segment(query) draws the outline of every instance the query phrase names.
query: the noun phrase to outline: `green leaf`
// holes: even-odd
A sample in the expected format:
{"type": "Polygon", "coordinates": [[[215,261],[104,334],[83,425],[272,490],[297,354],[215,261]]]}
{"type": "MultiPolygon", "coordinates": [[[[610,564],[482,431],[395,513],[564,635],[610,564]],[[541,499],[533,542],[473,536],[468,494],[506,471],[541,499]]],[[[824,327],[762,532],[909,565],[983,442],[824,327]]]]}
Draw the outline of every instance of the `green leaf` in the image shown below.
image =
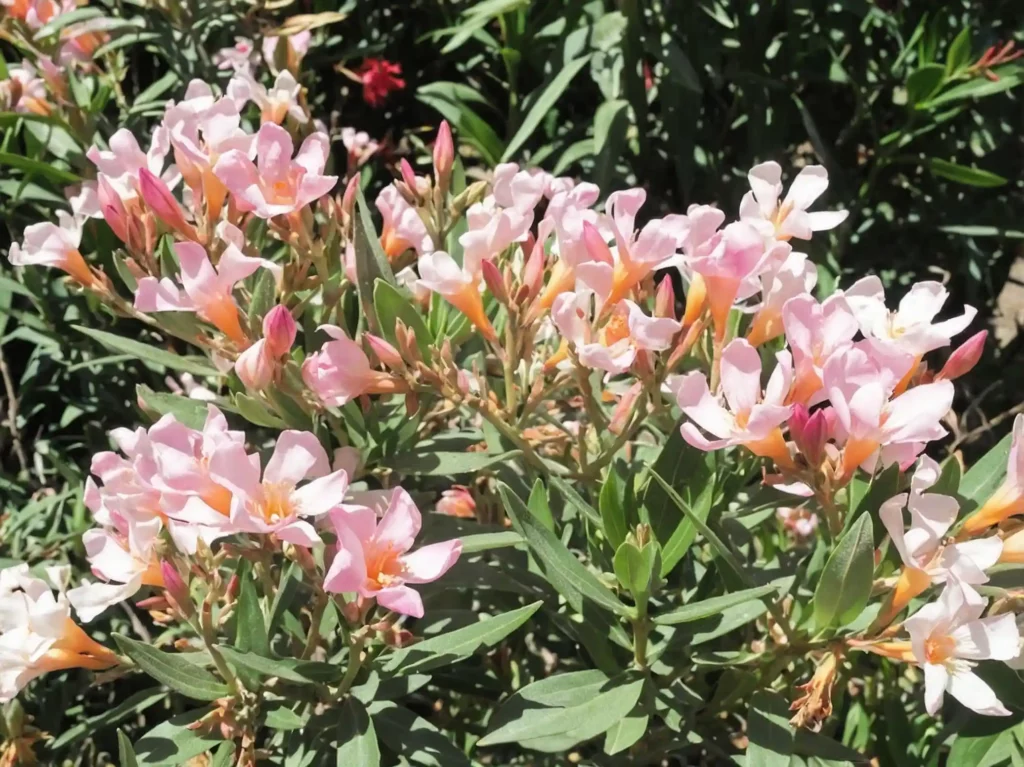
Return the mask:
{"type": "Polygon", "coordinates": [[[379,278],[375,283],[373,295],[373,307],[378,318],[380,331],[388,342],[397,348],[396,322],[400,319],[415,335],[418,348],[424,361],[430,362],[433,338],[422,316],[412,303],[410,299],[393,285],[379,278]]]}
{"type": "Polygon", "coordinates": [[[725,609],[770,595],[777,591],[777,587],[772,585],[767,585],[735,592],[685,605],[670,612],[655,616],[652,621],[659,625],[674,625],[696,621],[719,614],[725,609]]]}
{"type": "MultiPolygon", "coordinates": [[[[389,749],[404,757],[407,762],[425,767],[470,767],[470,761],[461,750],[453,745],[438,729],[428,722],[407,709],[389,702],[381,702],[370,707],[370,714],[380,738],[389,749]]],[[[362,763],[350,762],[353,767],[358,764],[362,767],[362,763]]]]}
{"type": "Polygon", "coordinates": [[[555,535],[541,524],[529,511],[524,503],[504,483],[499,483],[498,489],[514,528],[522,535],[530,549],[537,558],[548,580],[566,599],[576,612],[583,613],[583,598],[587,598],[600,607],[622,615],[627,615],[632,611],[617,599],[608,588],[569,551],[555,535]]]}
{"type": "Polygon", "coordinates": [[[822,629],[846,624],[858,617],[870,597],[874,567],[874,544],[872,520],[870,515],[865,514],[860,516],[840,540],[830,556],[820,577],[814,596],[814,615],[815,625],[822,629]]]}
{"type": "Polygon", "coordinates": [[[541,479],[539,477],[535,482],[533,486],[527,503],[527,507],[530,512],[543,526],[552,532],[555,532],[555,522],[548,501],[547,491],[541,479]]]}
{"type": "Polygon", "coordinates": [[[709,517],[715,490],[715,458],[713,453],[704,453],[686,443],[678,427],[674,427],[651,470],[669,484],[680,500],[694,514],[679,516],[680,509],[660,483],[649,483],[642,499],[642,511],[662,548],[662,577],[667,576],[680,562],[695,539],[698,529],[693,521],[694,517],[702,523],[709,517]]]}
{"type": "Polygon", "coordinates": [[[658,562],[658,548],[656,543],[650,543],[641,549],[632,542],[627,540],[620,545],[616,551],[613,563],[616,576],[622,586],[631,593],[638,605],[645,605],[650,594],[656,566],[658,562]]]}
{"type": "Polygon", "coordinates": [[[502,155],[502,161],[506,161],[515,156],[521,147],[527,142],[577,74],[589,63],[590,56],[586,55],[563,65],[552,80],[529,95],[524,102],[524,106],[531,104],[521,124],[502,155]]]}
{"type": "Polygon", "coordinates": [[[284,701],[272,701],[261,706],[264,724],[269,728],[288,731],[302,729],[309,721],[311,711],[307,708],[304,714],[300,714],[288,707],[290,704],[284,701]]]}
{"type": "Polygon", "coordinates": [[[241,651],[231,647],[221,646],[219,650],[226,660],[236,666],[241,667],[267,678],[274,677],[301,684],[333,684],[341,680],[343,671],[337,664],[282,658],[269,657],[241,651]]]}
{"type": "Polygon", "coordinates": [[[971,62],[971,30],[968,25],[956,37],[951,44],[947,53],[945,71],[946,77],[952,76],[958,73],[962,69],[966,68],[971,62]]]}
{"type": "Polygon", "coordinates": [[[609,755],[615,755],[628,749],[639,741],[646,733],[649,722],[649,716],[645,714],[627,716],[614,725],[605,733],[604,752],[609,755]]]}
{"type": "Polygon", "coordinates": [[[1007,184],[1007,179],[994,173],[980,169],[961,165],[937,158],[927,158],[927,164],[930,171],[936,175],[961,184],[979,187],[998,187],[1007,184]]]}
{"type": "MultiPolygon", "coordinates": [[[[900,477],[899,465],[894,463],[878,474],[872,477],[870,483],[866,485],[866,492],[852,500],[850,512],[845,522],[846,529],[850,529],[852,525],[862,514],[875,515],[883,503],[898,493],[900,477]]],[[[851,482],[851,492],[854,487],[851,482]]]]}
{"type": "Polygon", "coordinates": [[[565,503],[575,509],[593,523],[599,525],[601,524],[601,515],[573,488],[571,484],[560,478],[552,476],[550,480],[551,487],[559,491],[562,496],[565,503]]]}
{"type": "Polygon", "coordinates": [[[764,615],[768,608],[765,602],[755,599],[732,605],[722,609],[720,613],[703,619],[693,624],[689,629],[693,633],[688,644],[695,646],[714,640],[750,623],[764,615]]]}
{"type": "Polygon", "coordinates": [[[745,767],[789,767],[793,751],[793,730],[789,722],[788,706],[779,694],[760,690],[751,699],[747,730],[748,742],[745,767]]]}
{"type": "Polygon", "coordinates": [[[466,474],[474,474],[492,466],[508,462],[512,458],[519,455],[519,450],[495,455],[481,452],[412,452],[400,454],[384,459],[381,464],[401,474],[421,476],[456,476],[466,474]]]}
{"type": "Polygon", "coordinates": [[[152,410],[161,415],[172,414],[177,421],[190,428],[201,430],[206,422],[209,403],[180,395],[163,392],[156,392],[144,385],[140,384],[136,386],[136,395],[139,402],[147,409],[152,410]]]}
{"type": "Polygon", "coordinates": [[[135,752],[130,741],[124,732],[119,729],[117,733],[119,752],[119,759],[121,767],[138,767],[139,763],[135,752]]]}
{"type": "Polygon", "coordinates": [[[945,90],[926,103],[919,106],[920,109],[935,109],[959,100],[974,98],[981,98],[1010,90],[1020,85],[1022,81],[1022,71],[1015,65],[997,68],[994,72],[1000,77],[997,81],[992,81],[984,77],[978,77],[945,90]]]}
{"type": "Polygon", "coordinates": [[[350,695],[343,702],[337,727],[338,731],[337,740],[339,746],[336,759],[337,767],[352,767],[356,765],[363,767],[380,767],[380,751],[374,726],[363,704],[350,695]]]}
{"type": "Polygon", "coordinates": [[[0,152],[0,167],[8,167],[18,169],[29,175],[36,175],[41,176],[57,184],[64,185],[73,184],[81,181],[80,177],[74,173],[59,168],[47,162],[36,160],[20,155],[12,154],[5,152],[0,152]]]}
{"type": "Polygon", "coordinates": [[[66,13],[61,13],[55,16],[46,24],[34,33],[34,40],[42,40],[73,24],[86,21],[104,16],[104,10],[96,7],[82,7],[66,13]]]}
{"type": "Polygon", "coordinates": [[[187,696],[200,700],[213,700],[229,695],[229,688],[217,679],[208,671],[182,658],[180,654],[166,653],[148,644],[115,633],[114,639],[121,651],[135,662],[140,669],[158,681],[187,696]]]}
{"type": "Polygon", "coordinates": [[[463,555],[494,549],[522,545],[525,541],[521,535],[512,531],[507,532],[487,533],[470,535],[461,537],[463,555]]]}
{"type": "Polygon", "coordinates": [[[541,717],[533,716],[516,719],[488,733],[477,743],[478,747],[509,743],[519,743],[529,749],[537,745],[536,741],[557,736],[571,736],[572,745],[588,740],[606,731],[630,714],[640,697],[645,679],[626,674],[603,685],[600,693],[577,705],[552,711],[541,717]]]}
{"type": "Polygon", "coordinates": [[[141,767],[180,767],[185,764],[192,758],[216,747],[222,740],[219,734],[203,734],[188,727],[208,712],[209,707],[196,711],[191,711],[175,716],[155,727],[134,744],[135,751],[139,758],[138,763],[141,767]]]}
{"type": "Polygon", "coordinates": [[[911,105],[917,105],[923,103],[940,88],[946,77],[946,71],[943,65],[932,63],[924,65],[911,73],[906,82],[907,102],[911,105]]]}
{"type": "Polygon", "coordinates": [[[72,324],[73,329],[96,340],[105,347],[114,351],[128,354],[137,359],[163,367],[202,376],[219,377],[221,373],[205,358],[180,355],[114,334],[72,324]]]}
{"type": "Polygon", "coordinates": [[[254,653],[258,655],[269,656],[270,648],[268,635],[255,582],[248,567],[239,573],[240,589],[236,606],[236,636],[235,647],[242,653],[254,653]]]}
{"type": "Polygon", "coordinates": [[[376,314],[374,310],[374,287],[378,279],[395,285],[395,278],[379,240],[362,190],[357,185],[356,196],[356,214],[353,218],[353,231],[356,271],[356,283],[362,309],[374,332],[380,332],[380,328],[376,326],[376,314]]]}
{"type": "Polygon", "coordinates": [[[628,523],[617,476],[614,471],[610,470],[607,475],[599,497],[599,507],[603,531],[612,548],[617,550],[625,540],[628,532],[628,523]]]}
{"type": "Polygon", "coordinates": [[[287,428],[287,424],[275,414],[271,412],[265,404],[256,398],[246,394],[236,393],[233,398],[233,407],[243,418],[254,425],[272,428],[283,429],[287,428]]]}
{"type": "Polygon", "coordinates": [[[962,468],[960,463],[955,456],[950,456],[945,460],[941,466],[939,478],[929,492],[952,496],[958,495],[960,489],[962,468]]]}
{"type": "Polygon", "coordinates": [[[1004,767],[1010,763],[1012,752],[1019,749],[1014,736],[1014,730],[1018,724],[1000,726],[1003,720],[995,720],[992,724],[986,722],[983,729],[990,731],[980,734],[969,734],[963,731],[954,740],[946,762],[946,767],[1004,767]]]}
{"type": "Polygon", "coordinates": [[[261,328],[261,324],[265,315],[276,305],[277,287],[274,275],[269,269],[260,269],[257,273],[248,312],[249,323],[254,332],[261,328]]]}
{"type": "Polygon", "coordinates": [[[50,750],[56,751],[77,742],[86,736],[107,728],[134,714],[136,715],[168,697],[168,692],[159,686],[146,690],[140,691],[126,698],[115,706],[104,711],[93,717],[80,722],[62,732],[58,738],[47,745],[50,750]]]}
{"type": "Polygon", "coordinates": [[[469,657],[481,648],[494,646],[524,624],[541,606],[543,602],[539,601],[531,604],[481,621],[466,627],[432,637],[415,645],[395,651],[387,659],[385,671],[394,674],[410,674],[454,663],[469,657]]]}

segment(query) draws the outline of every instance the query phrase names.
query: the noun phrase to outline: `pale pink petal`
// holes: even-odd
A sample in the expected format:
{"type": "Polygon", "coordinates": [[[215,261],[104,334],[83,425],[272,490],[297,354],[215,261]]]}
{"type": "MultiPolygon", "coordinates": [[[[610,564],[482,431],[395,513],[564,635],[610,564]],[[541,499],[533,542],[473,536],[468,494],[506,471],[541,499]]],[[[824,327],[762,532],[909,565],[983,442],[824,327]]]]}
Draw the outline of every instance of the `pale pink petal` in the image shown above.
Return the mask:
{"type": "Polygon", "coordinates": [[[833,229],[840,225],[847,219],[849,214],[847,210],[838,210],[836,211],[822,211],[809,213],[808,218],[812,231],[825,231],[833,229]]]}
{"type": "Polygon", "coordinates": [[[294,491],[291,498],[297,503],[298,515],[314,517],[322,515],[341,504],[345,497],[348,485],[348,477],[344,471],[336,471],[317,479],[294,491]]]}
{"type": "Polygon", "coordinates": [[[408,551],[412,546],[420,530],[422,521],[420,513],[410,495],[403,488],[396,488],[392,495],[390,504],[379,524],[376,533],[376,539],[381,542],[392,544],[396,551],[408,551]]]}
{"type": "Polygon", "coordinates": [[[792,203],[795,210],[805,210],[811,206],[817,198],[821,196],[828,187],[828,172],[823,166],[814,165],[803,168],[791,184],[784,201],[786,203],[792,203]]]}
{"type": "Polygon", "coordinates": [[[398,613],[416,618],[423,618],[424,608],[421,596],[414,590],[406,586],[393,586],[381,590],[375,594],[378,602],[382,607],[398,613]]]}
{"type": "Polygon", "coordinates": [[[133,596],[141,587],[141,576],[139,576],[124,584],[114,583],[85,583],[66,592],[69,601],[75,609],[82,622],[90,622],[108,608],[121,602],[133,596]]]}
{"type": "Polygon", "coordinates": [[[307,522],[300,520],[296,520],[276,529],[274,533],[276,537],[283,541],[308,548],[314,547],[322,542],[312,525],[307,522]]]}
{"type": "Polygon", "coordinates": [[[947,414],[952,404],[955,389],[950,381],[940,381],[913,387],[892,401],[887,408],[888,417],[883,427],[886,442],[929,441],[943,437],[947,431],[940,425],[941,419],[947,414]]]}
{"type": "Polygon", "coordinates": [[[357,593],[361,591],[367,579],[366,562],[361,540],[350,527],[337,517],[346,513],[339,511],[331,514],[338,540],[338,550],[325,576],[323,586],[326,591],[333,593],[357,593]]]}
{"type": "Polygon", "coordinates": [[[152,277],[146,277],[139,280],[134,301],[134,307],[143,312],[168,311],[196,311],[195,303],[168,278],[159,279],[152,277]]]}
{"type": "Polygon", "coordinates": [[[321,477],[330,471],[329,457],[317,438],[312,433],[293,430],[288,430],[281,433],[278,439],[273,453],[264,470],[264,478],[266,482],[296,485],[304,478],[313,477],[321,477]]]}
{"type": "Polygon", "coordinates": [[[759,354],[745,339],[737,338],[728,344],[722,353],[721,366],[721,387],[731,411],[736,414],[749,412],[758,401],[761,394],[761,362],[759,354]]]}
{"type": "Polygon", "coordinates": [[[946,688],[954,698],[966,707],[980,714],[987,716],[1008,716],[1012,713],[1002,704],[990,686],[970,670],[957,670],[949,676],[946,688]]]}
{"type": "Polygon", "coordinates": [[[462,551],[462,542],[456,539],[424,546],[413,552],[402,557],[401,560],[405,568],[403,579],[409,583],[428,583],[436,580],[446,573],[457,561],[462,551]]]}

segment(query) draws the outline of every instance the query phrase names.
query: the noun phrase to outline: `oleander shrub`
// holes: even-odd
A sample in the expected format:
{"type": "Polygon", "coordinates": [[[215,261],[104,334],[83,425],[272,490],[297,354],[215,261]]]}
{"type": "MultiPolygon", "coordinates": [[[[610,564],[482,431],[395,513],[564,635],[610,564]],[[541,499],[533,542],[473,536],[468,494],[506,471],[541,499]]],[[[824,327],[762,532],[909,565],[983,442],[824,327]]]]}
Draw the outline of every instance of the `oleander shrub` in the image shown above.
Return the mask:
{"type": "Polygon", "coordinates": [[[1024,760],[1020,566],[1024,561],[1024,418],[1012,371],[1018,343],[990,344],[987,325],[1010,270],[1019,233],[1020,81],[1014,4],[784,4],[487,0],[461,3],[95,2],[4,0],[0,6],[0,200],[10,235],[0,285],[0,509],[0,765],[761,765],[1004,765],[1024,760]]]}

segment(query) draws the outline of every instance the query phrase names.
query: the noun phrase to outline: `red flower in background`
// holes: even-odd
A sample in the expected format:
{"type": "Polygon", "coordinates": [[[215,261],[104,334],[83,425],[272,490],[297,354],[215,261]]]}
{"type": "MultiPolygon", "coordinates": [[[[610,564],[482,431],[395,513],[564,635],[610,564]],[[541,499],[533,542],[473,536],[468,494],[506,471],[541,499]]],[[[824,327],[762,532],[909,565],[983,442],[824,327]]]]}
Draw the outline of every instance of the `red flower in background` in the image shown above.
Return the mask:
{"type": "Polygon", "coordinates": [[[401,65],[384,59],[366,58],[357,72],[361,79],[363,86],[363,96],[366,103],[373,107],[380,106],[392,91],[404,89],[406,84],[403,78],[398,77],[401,73],[401,65]]]}

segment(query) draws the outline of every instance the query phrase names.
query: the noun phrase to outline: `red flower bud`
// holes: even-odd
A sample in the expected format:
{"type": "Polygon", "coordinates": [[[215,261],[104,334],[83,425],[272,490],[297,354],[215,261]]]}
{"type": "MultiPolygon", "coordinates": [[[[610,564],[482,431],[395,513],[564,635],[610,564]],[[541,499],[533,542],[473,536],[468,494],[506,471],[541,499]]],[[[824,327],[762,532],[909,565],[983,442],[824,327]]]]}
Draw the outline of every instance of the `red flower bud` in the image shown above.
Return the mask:
{"type": "Polygon", "coordinates": [[[825,410],[820,409],[811,414],[803,404],[796,404],[788,423],[790,435],[793,441],[810,466],[815,467],[819,466],[824,458],[824,449],[831,432],[828,414],[825,410]]]}
{"type": "Polygon", "coordinates": [[[261,390],[269,386],[273,380],[276,369],[275,358],[269,354],[266,339],[261,339],[243,352],[237,359],[234,366],[234,370],[247,389],[254,390],[261,390]]]}
{"type": "Polygon", "coordinates": [[[194,613],[194,607],[188,585],[181,576],[176,566],[170,560],[161,560],[160,567],[164,588],[169,598],[184,615],[188,616],[194,613]]]}
{"type": "Polygon", "coordinates": [[[966,374],[976,366],[982,356],[989,331],[983,330],[971,337],[957,348],[950,356],[935,380],[953,380],[966,374]]]}
{"type": "Polygon", "coordinates": [[[400,170],[403,181],[413,196],[419,199],[419,189],[415,173],[413,169],[406,159],[402,158],[400,162],[400,170]]]}
{"type": "Polygon", "coordinates": [[[269,355],[276,359],[288,354],[294,343],[297,333],[296,323],[290,311],[284,306],[278,305],[269,311],[263,320],[263,333],[266,344],[266,349],[269,355]]]}
{"type": "Polygon", "coordinates": [[[105,176],[100,175],[97,187],[99,203],[104,218],[114,233],[122,242],[127,244],[129,240],[128,221],[127,211],[118,193],[112,186],[105,176]]]}

